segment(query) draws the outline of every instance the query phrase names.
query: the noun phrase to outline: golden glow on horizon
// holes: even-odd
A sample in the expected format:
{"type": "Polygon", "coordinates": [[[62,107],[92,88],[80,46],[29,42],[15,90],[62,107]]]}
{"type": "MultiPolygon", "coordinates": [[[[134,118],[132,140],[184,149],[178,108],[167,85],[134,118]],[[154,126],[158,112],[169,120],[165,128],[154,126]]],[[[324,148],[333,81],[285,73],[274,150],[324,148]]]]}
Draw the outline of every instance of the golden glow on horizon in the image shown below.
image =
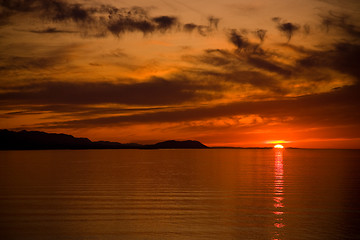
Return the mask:
{"type": "Polygon", "coordinates": [[[265,143],[272,144],[279,144],[286,143],[290,143],[290,141],[282,140],[270,140],[265,143]]]}
{"type": "Polygon", "coordinates": [[[279,144],[278,144],[274,146],[274,148],[281,149],[285,148],[284,147],[283,145],[279,144]]]}

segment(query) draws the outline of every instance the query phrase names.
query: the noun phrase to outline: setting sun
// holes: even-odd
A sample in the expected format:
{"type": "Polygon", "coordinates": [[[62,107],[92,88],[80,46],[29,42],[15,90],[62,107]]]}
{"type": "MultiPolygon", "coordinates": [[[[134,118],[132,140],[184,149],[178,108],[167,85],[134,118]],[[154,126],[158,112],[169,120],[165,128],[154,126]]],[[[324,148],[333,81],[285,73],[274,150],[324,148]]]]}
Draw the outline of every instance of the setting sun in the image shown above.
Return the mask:
{"type": "Polygon", "coordinates": [[[274,148],[281,149],[285,148],[284,147],[283,145],[279,144],[278,144],[274,146],[274,148]]]}

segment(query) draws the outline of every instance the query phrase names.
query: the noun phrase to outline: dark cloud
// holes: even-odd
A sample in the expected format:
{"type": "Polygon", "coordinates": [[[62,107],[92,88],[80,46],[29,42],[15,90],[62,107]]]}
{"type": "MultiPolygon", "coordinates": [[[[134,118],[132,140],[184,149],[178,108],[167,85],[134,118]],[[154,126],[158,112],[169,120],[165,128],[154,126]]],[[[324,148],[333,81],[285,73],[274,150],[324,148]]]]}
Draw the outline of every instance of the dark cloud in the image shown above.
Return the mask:
{"type": "Polygon", "coordinates": [[[199,34],[203,36],[209,36],[207,35],[211,32],[211,28],[208,26],[202,25],[198,25],[197,28],[199,34]]]}
{"type": "MultiPolygon", "coordinates": [[[[77,118],[84,116],[91,117],[95,115],[105,114],[117,114],[126,112],[159,111],[174,109],[180,104],[190,103],[193,107],[196,102],[209,101],[219,99],[223,97],[223,93],[232,88],[251,85],[257,89],[274,92],[278,95],[286,94],[286,90],[281,87],[276,79],[255,71],[238,71],[234,69],[227,73],[202,70],[192,72],[188,70],[187,75],[192,76],[193,79],[179,75],[167,80],[158,78],[154,78],[148,82],[128,84],[103,82],[101,83],[85,82],[81,83],[59,82],[48,82],[36,83],[19,86],[14,86],[2,87],[3,91],[0,95],[0,103],[10,106],[14,109],[23,109],[29,112],[49,112],[60,113],[64,116],[71,116],[77,118]],[[127,107],[127,109],[105,105],[103,104],[119,104],[149,106],[173,106],[171,107],[152,108],[147,107],[142,109],[127,107]],[[103,105],[102,107],[91,107],[91,105],[99,105],[103,105]]],[[[223,50],[208,50],[212,54],[217,54],[224,57],[230,53],[221,53],[223,50]]],[[[254,99],[255,95],[248,98],[254,99]]]]}
{"type": "Polygon", "coordinates": [[[268,59],[258,57],[250,56],[247,60],[249,64],[250,64],[258,68],[271,72],[279,74],[284,76],[289,77],[292,73],[291,69],[289,69],[290,67],[281,66],[281,64],[277,63],[272,60],[266,60],[268,59]]]}
{"type": "Polygon", "coordinates": [[[44,18],[49,19],[55,21],[64,21],[71,20],[77,22],[81,22],[92,21],[93,19],[92,13],[96,12],[94,9],[86,8],[79,4],[75,4],[69,3],[65,1],[59,0],[5,0],[1,0],[0,4],[4,9],[10,10],[13,15],[19,12],[32,12],[37,13],[44,18]]]}
{"type": "Polygon", "coordinates": [[[43,34],[61,33],[76,33],[76,31],[60,30],[56,28],[48,27],[50,28],[48,28],[41,30],[31,30],[30,32],[34,33],[43,34]]]}
{"type": "Polygon", "coordinates": [[[126,32],[130,32],[139,31],[145,34],[151,33],[155,31],[156,28],[154,24],[147,20],[141,20],[126,18],[118,17],[117,19],[113,19],[108,23],[107,24],[107,29],[113,34],[117,36],[126,32]]]}
{"type": "Polygon", "coordinates": [[[231,51],[220,49],[206,49],[203,54],[195,56],[185,56],[184,60],[192,62],[199,68],[205,64],[203,69],[194,70],[194,74],[201,76],[207,76],[215,81],[230,82],[236,83],[237,88],[243,84],[251,84],[255,89],[264,90],[263,96],[254,96],[249,92],[248,98],[268,97],[271,96],[278,98],[287,94],[303,94],[317,92],[324,86],[330,85],[339,86],[338,73],[345,73],[344,84],[351,84],[351,75],[356,75],[355,69],[360,69],[360,67],[355,59],[358,51],[356,47],[346,45],[340,46],[336,46],[330,51],[316,51],[297,47],[290,44],[282,44],[281,47],[290,48],[300,53],[304,57],[293,64],[287,64],[275,60],[279,57],[273,53],[255,54],[251,52],[248,54],[240,54],[236,51],[231,51]],[[331,69],[331,71],[323,70],[325,69],[331,69]],[[210,70],[206,65],[210,65],[210,70]]]}
{"type": "Polygon", "coordinates": [[[222,49],[206,49],[203,54],[195,56],[188,56],[184,57],[184,60],[193,62],[193,63],[197,65],[200,63],[204,63],[213,66],[218,67],[223,70],[225,70],[228,72],[232,72],[237,71],[238,68],[242,65],[246,64],[246,58],[241,56],[240,56],[232,51],[230,51],[222,49]]]}
{"type": "Polygon", "coordinates": [[[271,20],[274,22],[279,23],[281,22],[279,21],[283,20],[279,17],[273,17],[271,20]]]}
{"type": "Polygon", "coordinates": [[[207,49],[203,51],[206,52],[204,53],[211,54],[216,53],[224,56],[225,57],[229,57],[234,56],[230,51],[222,49],[207,49]]]}
{"type": "MultiPolygon", "coordinates": [[[[42,70],[51,68],[57,66],[63,66],[67,64],[69,55],[78,48],[78,45],[74,44],[72,45],[64,46],[56,49],[52,51],[47,52],[41,56],[28,57],[16,56],[3,57],[0,62],[0,73],[4,75],[4,71],[31,70],[42,70]]],[[[33,46],[29,46],[30,50],[33,46]]]]}
{"type": "Polygon", "coordinates": [[[261,43],[263,43],[267,32],[267,30],[261,29],[257,29],[259,30],[254,31],[255,36],[259,39],[261,43]]]}
{"type": "Polygon", "coordinates": [[[39,1],[43,10],[42,15],[45,19],[46,18],[50,19],[54,21],[64,21],[71,20],[78,23],[90,22],[94,21],[93,15],[91,14],[95,11],[93,9],[85,8],[82,5],[78,4],[72,4],[62,1],[49,1],[41,0],[43,1],[39,1]]]}
{"type": "Polygon", "coordinates": [[[326,14],[321,14],[320,16],[321,20],[321,24],[326,31],[327,33],[332,28],[339,29],[343,31],[349,35],[353,37],[358,38],[360,37],[360,31],[359,27],[352,23],[352,21],[351,16],[348,15],[344,13],[334,12],[335,11],[330,11],[326,14]]]}
{"type": "MultiPolygon", "coordinates": [[[[246,54],[240,54],[236,51],[231,51],[220,49],[207,49],[202,55],[192,56],[187,56],[184,60],[192,62],[198,66],[203,66],[199,64],[206,64],[217,68],[210,70],[201,70],[198,74],[210,76],[219,81],[227,82],[230,81],[240,84],[242,83],[251,85],[258,89],[266,90],[269,97],[269,92],[273,92],[275,97],[279,97],[289,93],[296,94],[301,94],[317,92],[324,86],[338,86],[344,84],[357,84],[351,81],[352,76],[359,80],[360,78],[360,68],[359,61],[356,60],[360,54],[360,47],[355,43],[335,43],[332,48],[328,50],[313,50],[295,46],[290,44],[282,44],[281,47],[289,48],[300,53],[303,57],[293,64],[287,64],[275,60],[280,56],[273,53],[255,54],[251,51],[246,54]],[[339,73],[345,74],[340,77],[339,73]],[[298,87],[291,87],[294,85],[298,87]]],[[[244,45],[245,51],[250,48],[244,45]]]]}
{"type": "Polygon", "coordinates": [[[250,115],[255,114],[261,117],[285,119],[290,117],[292,122],[304,124],[308,124],[308,127],[321,125],[322,127],[327,126],[331,126],[334,124],[357,124],[360,119],[360,114],[357,110],[360,106],[358,87],[345,87],[343,88],[326,93],[275,100],[248,102],[244,101],[240,102],[235,102],[213,106],[205,106],[194,108],[145,113],[122,116],[105,117],[82,120],[78,120],[63,122],[55,122],[45,127],[77,128],[93,126],[114,125],[121,125],[143,123],[164,123],[179,122],[203,120],[221,117],[230,117],[236,115],[250,115]]]}
{"type": "MultiPolygon", "coordinates": [[[[195,65],[199,67],[204,64],[209,65],[213,69],[209,70],[207,65],[205,68],[199,70],[197,67],[195,73],[201,75],[208,74],[214,76],[221,76],[224,72],[233,72],[238,70],[242,65],[246,64],[246,59],[239,55],[235,52],[222,49],[205,49],[203,54],[192,56],[194,55],[189,55],[183,56],[183,60],[190,62],[195,65]]],[[[190,71],[192,70],[187,70],[190,71]]]]}
{"type": "MultiPolygon", "coordinates": [[[[291,70],[280,64],[273,62],[264,55],[256,55],[252,54],[246,55],[240,55],[235,52],[219,49],[206,49],[202,55],[194,56],[187,56],[184,60],[190,61],[198,66],[202,66],[199,64],[205,64],[217,67],[216,69],[208,70],[204,69],[197,72],[198,75],[203,76],[208,76],[208,78],[214,78],[214,81],[227,83],[231,82],[234,87],[241,87],[245,85],[250,85],[259,90],[264,90],[269,97],[270,92],[275,93],[276,98],[290,92],[286,85],[282,86],[282,83],[290,79],[291,74],[291,70]],[[275,77],[266,74],[264,70],[269,72],[278,74],[283,76],[275,77]],[[243,66],[250,66],[244,69],[243,66]],[[285,79],[281,77],[287,77],[285,79]]],[[[248,98],[252,97],[257,98],[250,92],[248,92],[248,98]]],[[[194,78],[198,78],[196,75],[194,78]]]]}
{"type": "Polygon", "coordinates": [[[283,33],[284,33],[288,40],[288,42],[290,41],[295,32],[299,30],[300,28],[301,27],[296,24],[291,23],[289,22],[285,22],[287,23],[282,23],[277,26],[278,29],[283,33]]]}
{"type": "Polygon", "coordinates": [[[276,23],[277,23],[277,29],[287,37],[288,41],[289,42],[294,34],[300,29],[300,26],[298,24],[290,23],[292,22],[287,22],[282,19],[278,17],[275,17],[271,19],[276,23]]]}
{"type": "Polygon", "coordinates": [[[165,16],[161,16],[152,19],[157,25],[157,29],[158,29],[163,32],[168,30],[175,26],[178,22],[177,18],[173,17],[165,16]]]}
{"type": "Polygon", "coordinates": [[[243,36],[243,35],[239,33],[234,29],[230,31],[229,36],[229,41],[233,44],[240,50],[246,49],[249,45],[248,39],[243,36]]]}
{"type": "Polygon", "coordinates": [[[301,67],[312,68],[326,67],[327,68],[336,70],[343,73],[352,75],[356,78],[358,83],[360,80],[360,64],[359,60],[360,52],[360,45],[358,44],[346,42],[335,43],[332,49],[325,51],[308,51],[307,56],[299,60],[298,63],[301,67]]]}
{"type": "Polygon", "coordinates": [[[209,16],[208,19],[210,28],[214,28],[217,29],[218,27],[218,25],[220,21],[220,19],[213,16],[209,16]]]}
{"type": "Polygon", "coordinates": [[[205,55],[194,57],[196,61],[200,61],[200,62],[208,64],[214,66],[224,67],[233,63],[234,61],[233,59],[225,57],[220,54],[205,54],[205,55]]]}
{"type": "Polygon", "coordinates": [[[214,93],[214,89],[221,90],[221,85],[217,84],[196,83],[183,79],[178,80],[174,79],[169,80],[158,78],[154,78],[149,81],[129,84],[104,82],[49,82],[37,83],[14,87],[4,87],[4,92],[0,93],[0,101],[10,103],[37,104],[91,104],[118,103],[132,105],[170,105],[201,100],[211,100],[218,95],[214,93]]]}
{"type": "Polygon", "coordinates": [[[207,36],[215,30],[217,30],[220,19],[212,16],[211,16],[209,17],[208,18],[208,25],[198,25],[190,23],[191,24],[185,24],[184,26],[184,30],[188,32],[191,32],[196,28],[199,34],[203,36],[207,36]]]}
{"type": "Polygon", "coordinates": [[[264,52],[262,48],[261,48],[259,44],[255,44],[250,42],[246,36],[245,36],[248,32],[247,30],[243,30],[241,33],[238,31],[234,29],[232,29],[228,34],[228,39],[231,43],[237,47],[237,51],[238,53],[247,54],[257,54],[261,55],[265,53],[264,52]]]}
{"type": "MultiPolygon", "coordinates": [[[[160,32],[164,33],[172,28],[176,27],[185,31],[190,32],[196,28],[200,35],[206,36],[215,29],[216,29],[220,20],[219,18],[211,17],[208,18],[209,26],[198,25],[190,23],[182,26],[176,17],[170,16],[166,16],[150,17],[149,13],[143,8],[139,7],[125,8],[119,8],[109,5],[100,5],[92,7],[88,7],[82,4],[75,4],[61,0],[31,0],[27,1],[23,0],[2,0],[0,6],[4,9],[0,14],[0,24],[6,24],[8,18],[12,15],[18,15],[25,12],[32,13],[34,17],[38,17],[53,22],[66,22],[64,23],[74,22],[78,27],[83,37],[106,37],[108,32],[118,36],[127,32],[141,32],[145,34],[160,32]]],[[[38,33],[44,33],[39,31],[38,33]]]]}
{"type": "Polygon", "coordinates": [[[185,32],[191,32],[198,27],[196,24],[190,23],[186,23],[188,24],[184,24],[183,29],[185,32]]]}
{"type": "Polygon", "coordinates": [[[215,30],[217,30],[220,19],[218,18],[213,17],[209,17],[208,19],[209,23],[208,25],[199,25],[192,23],[188,23],[183,25],[183,31],[191,33],[192,32],[195,30],[202,36],[207,36],[215,30]]]}
{"type": "Polygon", "coordinates": [[[116,7],[106,6],[107,7],[102,6],[101,12],[105,13],[106,18],[102,18],[101,24],[106,26],[107,29],[112,33],[116,35],[129,31],[140,31],[146,33],[152,32],[156,29],[154,25],[149,18],[146,10],[138,7],[134,7],[129,9],[121,8],[123,9],[114,8],[116,7]]]}
{"type": "Polygon", "coordinates": [[[106,29],[114,35],[118,36],[126,32],[131,32],[138,31],[144,33],[145,35],[157,31],[164,32],[173,27],[177,23],[177,19],[175,17],[163,16],[152,18],[149,17],[148,12],[144,9],[139,7],[135,7],[128,9],[124,8],[120,9],[108,6],[107,8],[102,7],[102,11],[105,11],[108,16],[106,20],[101,21],[101,24],[106,26],[106,29]]]}
{"type": "MultiPolygon", "coordinates": [[[[248,84],[253,86],[257,89],[266,90],[272,91],[271,92],[276,94],[277,97],[284,95],[289,92],[285,88],[281,87],[281,82],[274,78],[257,71],[249,71],[251,70],[245,71],[236,71],[229,73],[223,75],[223,76],[225,80],[234,82],[240,84],[248,84]]],[[[252,97],[251,95],[248,97],[252,97]]]]}

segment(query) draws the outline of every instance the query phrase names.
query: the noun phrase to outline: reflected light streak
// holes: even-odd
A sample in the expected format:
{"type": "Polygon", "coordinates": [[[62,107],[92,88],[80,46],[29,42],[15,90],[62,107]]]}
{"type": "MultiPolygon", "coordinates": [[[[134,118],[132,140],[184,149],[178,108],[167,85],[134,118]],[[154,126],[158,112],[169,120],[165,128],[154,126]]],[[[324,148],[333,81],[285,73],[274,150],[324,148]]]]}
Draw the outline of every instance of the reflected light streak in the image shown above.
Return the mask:
{"type": "Polygon", "coordinates": [[[284,180],[283,157],[283,148],[275,148],[274,150],[275,154],[274,173],[274,195],[273,199],[274,203],[273,206],[276,208],[274,212],[274,225],[275,229],[274,236],[271,240],[281,240],[282,235],[283,235],[281,231],[285,226],[284,219],[283,220],[284,210],[284,202],[283,204],[284,196],[283,198],[284,192],[284,180]]]}

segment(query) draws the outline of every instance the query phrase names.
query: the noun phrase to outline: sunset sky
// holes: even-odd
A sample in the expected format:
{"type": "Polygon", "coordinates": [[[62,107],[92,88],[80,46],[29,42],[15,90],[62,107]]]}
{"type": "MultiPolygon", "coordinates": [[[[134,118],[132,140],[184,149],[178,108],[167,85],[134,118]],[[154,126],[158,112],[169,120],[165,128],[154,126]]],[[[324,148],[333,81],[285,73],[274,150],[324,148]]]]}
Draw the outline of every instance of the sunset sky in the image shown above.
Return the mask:
{"type": "Polygon", "coordinates": [[[80,1],[50,0],[0,0],[0,129],[35,130],[57,133],[65,133],[94,140],[105,140],[122,142],[152,143],[165,140],[198,140],[209,146],[271,146],[279,142],[286,146],[318,148],[360,148],[360,2],[356,0],[252,0],[84,0],[80,1]]]}

